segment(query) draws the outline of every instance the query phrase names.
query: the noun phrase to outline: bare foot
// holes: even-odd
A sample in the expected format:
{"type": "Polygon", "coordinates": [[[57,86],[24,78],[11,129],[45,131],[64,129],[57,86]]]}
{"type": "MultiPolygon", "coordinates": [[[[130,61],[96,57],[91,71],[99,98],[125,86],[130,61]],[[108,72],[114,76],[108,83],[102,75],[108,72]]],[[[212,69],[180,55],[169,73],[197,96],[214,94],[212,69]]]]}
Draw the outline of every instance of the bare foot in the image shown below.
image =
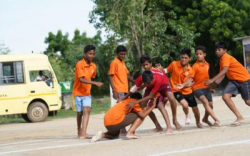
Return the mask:
{"type": "Polygon", "coordinates": [[[153,132],[159,132],[163,131],[163,128],[161,127],[157,128],[156,128],[151,131],[153,132]]]}
{"type": "Polygon", "coordinates": [[[132,133],[127,133],[126,137],[130,139],[139,139],[140,137],[132,133]]]}
{"type": "Polygon", "coordinates": [[[244,119],[238,119],[231,124],[233,126],[238,126],[242,123],[244,123],[244,119]]]}
{"type": "Polygon", "coordinates": [[[173,133],[173,129],[172,128],[168,128],[170,129],[167,129],[161,132],[162,133],[173,133]]]}
{"type": "Polygon", "coordinates": [[[203,125],[200,123],[198,123],[197,126],[199,128],[203,128],[203,125]]]}
{"type": "Polygon", "coordinates": [[[220,121],[215,121],[214,126],[216,127],[220,127],[220,121]]]}
{"type": "Polygon", "coordinates": [[[213,126],[213,125],[208,119],[204,119],[203,117],[202,122],[203,122],[209,125],[209,126],[213,126]]]}
{"type": "Polygon", "coordinates": [[[77,138],[82,139],[91,139],[93,137],[91,135],[85,134],[86,135],[81,135],[77,138]]]}
{"type": "Polygon", "coordinates": [[[177,130],[181,130],[182,127],[181,126],[178,121],[173,121],[173,123],[175,126],[177,130]]]}

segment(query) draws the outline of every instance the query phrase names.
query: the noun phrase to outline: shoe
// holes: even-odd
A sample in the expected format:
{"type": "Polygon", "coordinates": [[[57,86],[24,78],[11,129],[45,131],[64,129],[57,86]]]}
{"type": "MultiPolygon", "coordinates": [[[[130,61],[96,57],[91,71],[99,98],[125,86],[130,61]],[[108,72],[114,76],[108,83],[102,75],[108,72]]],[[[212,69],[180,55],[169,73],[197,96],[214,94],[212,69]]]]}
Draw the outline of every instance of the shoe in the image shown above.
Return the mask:
{"type": "Polygon", "coordinates": [[[95,136],[94,135],[90,141],[91,142],[95,142],[101,139],[102,137],[102,131],[99,131],[95,136]]]}
{"type": "Polygon", "coordinates": [[[186,115],[185,124],[188,125],[189,125],[191,121],[191,119],[190,114],[188,114],[186,115]]]}

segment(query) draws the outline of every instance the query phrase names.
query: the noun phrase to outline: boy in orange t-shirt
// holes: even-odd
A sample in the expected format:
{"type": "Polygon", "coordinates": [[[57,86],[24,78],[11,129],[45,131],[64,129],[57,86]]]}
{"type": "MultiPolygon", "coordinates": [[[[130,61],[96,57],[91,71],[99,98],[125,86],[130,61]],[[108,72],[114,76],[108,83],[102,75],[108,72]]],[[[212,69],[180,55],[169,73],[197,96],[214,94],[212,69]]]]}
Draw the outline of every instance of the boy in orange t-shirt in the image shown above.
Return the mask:
{"type": "Polygon", "coordinates": [[[113,98],[119,100],[123,98],[124,98],[125,94],[128,93],[128,79],[130,82],[134,82],[134,81],[128,74],[129,72],[124,61],[127,51],[126,47],[122,45],[118,45],[120,46],[117,46],[116,51],[117,56],[110,64],[109,79],[113,94],[113,98]]]}
{"type": "Polygon", "coordinates": [[[144,109],[141,108],[140,104],[135,104],[131,111],[126,109],[126,105],[130,102],[133,102],[142,98],[141,94],[137,92],[131,95],[130,98],[124,100],[119,102],[107,111],[104,117],[104,125],[108,131],[105,134],[100,131],[89,141],[94,142],[101,139],[102,138],[114,139],[119,137],[120,129],[124,128],[129,125],[131,125],[126,135],[126,137],[132,139],[136,139],[140,138],[140,137],[134,134],[136,129],[140,126],[144,119],[154,108],[156,104],[156,102],[155,101],[151,107],[147,107],[144,109]]]}
{"type": "Polygon", "coordinates": [[[233,113],[236,115],[237,119],[231,125],[236,126],[244,122],[244,119],[236,107],[234,103],[231,98],[236,96],[239,92],[241,94],[242,98],[249,107],[250,105],[250,76],[246,68],[233,57],[227,53],[227,46],[225,42],[218,42],[216,45],[216,54],[220,59],[220,73],[211,79],[206,80],[205,83],[208,85],[213,83],[213,88],[215,88],[218,84],[216,81],[222,77],[226,74],[229,80],[229,82],[226,87],[223,93],[222,97],[224,101],[233,113]]]}
{"type": "Polygon", "coordinates": [[[95,77],[96,73],[96,65],[92,62],[95,54],[95,46],[91,45],[87,45],[84,49],[84,56],[82,60],[78,61],[75,67],[75,79],[73,87],[74,104],[77,112],[77,125],[78,137],[81,138],[90,138],[90,137],[86,132],[88,124],[91,106],[91,95],[90,93],[92,84],[93,85],[97,85],[95,86],[102,87],[103,83],[90,80],[95,77]],[[84,117],[83,114],[83,110],[84,112],[84,117]]]}
{"type": "Polygon", "coordinates": [[[220,123],[214,112],[212,108],[213,108],[212,96],[210,91],[209,86],[204,84],[205,80],[209,79],[209,62],[208,64],[205,60],[206,52],[206,48],[203,46],[197,46],[195,49],[195,56],[197,61],[196,61],[192,67],[194,72],[193,83],[192,88],[195,96],[202,102],[205,109],[205,114],[202,120],[202,121],[210,126],[220,126],[220,123]],[[213,124],[208,120],[209,114],[215,121],[215,123],[213,124]]]}

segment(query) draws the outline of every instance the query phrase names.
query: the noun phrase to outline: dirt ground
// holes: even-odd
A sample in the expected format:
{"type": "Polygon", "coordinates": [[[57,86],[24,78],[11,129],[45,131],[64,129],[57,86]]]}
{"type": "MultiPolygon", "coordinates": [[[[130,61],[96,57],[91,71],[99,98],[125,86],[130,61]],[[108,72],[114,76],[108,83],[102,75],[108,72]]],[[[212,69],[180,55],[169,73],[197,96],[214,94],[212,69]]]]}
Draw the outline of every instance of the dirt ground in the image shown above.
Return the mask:
{"type": "MultiPolygon", "coordinates": [[[[9,124],[0,125],[0,155],[34,155],[38,156],[47,155],[73,156],[78,155],[97,155],[106,156],[113,155],[117,156],[122,155],[134,155],[138,156],[151,155],[155,156],[162,155],[187,155],[198,156],[202,155],[209,156],[213,155],[228,156],[245,156],[249,155],[250,151],[250,135],[249,131],[250,125],[250,109],[238,95],[234,100],[239,110],[245,119],[245,123],[241,124],[240,126],[232,127],[231,123],[236,119],[233,113],[229,110],[220,97],[214,97],[214,110],[221,122],[221,127],[210,127],[204,124],[204,129],[198,129],[195,124],[195,120],[190,108],[191,115],[191,125],[184,125],[184,114],[180,106],[178,106],[178,120],[184,128],[180,131],[174,130],[174,134],[164,134],[153,132],[151,131],[154,127],[152,121],[147,117],[143,124],[139,128],[136,132],[136,134],[141,136],[141,138],[136,140],[128,140],[124,137],[113,140],[108,140],[104,139],[95,143],[89,143],[89,140],[81,140],[76,138],[76,119],[74,118],[60,119],[52,120],[41,123],[31,123],[9,124]]],[[[89,123],[88,132],[93,135],[100,130],[105,131],[103,124],[103,113],[98,115],[91,115],[89,123]]],[[[156,108],[154,111],[162,126],[165,126],[164,121],[159,111],[156,108]]],[[[204,114],[204,108],[200,103],[199,107],[202,117],[204,114]]],[[[166,106],[168,112],[171,118],[171,111],[169,106],[166,106]]]]}

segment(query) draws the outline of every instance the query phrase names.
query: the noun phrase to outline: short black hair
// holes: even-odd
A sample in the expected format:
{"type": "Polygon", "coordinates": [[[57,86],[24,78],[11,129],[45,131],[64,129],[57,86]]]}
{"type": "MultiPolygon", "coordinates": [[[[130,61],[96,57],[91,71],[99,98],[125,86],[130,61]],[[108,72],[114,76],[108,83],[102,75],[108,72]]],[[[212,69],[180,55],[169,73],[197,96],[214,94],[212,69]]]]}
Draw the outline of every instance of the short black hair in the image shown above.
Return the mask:
{"type": "Polygon", "coordinates": [[[185,54],[189,56],[190,58],[191,56],[191,50],[188,48],[186,48],[181,51],[181,55],[185,55],[185,54]]]}
{"type": "Polygon", "coordinates": [[[126,47],[122,45],[118,45],[116,49],[116,53],[123,52],[127,52],[127,51],[126,47]]]}
{"type": "Polygon", "coordinates": [[[206,53],[206,48],[204,46],[200,45],[198,45],[197,47],[196,45],[195,52],[198,50],[200,50],[204,53],[206,53]]]}
{"type": "Polygon", "coordinates": [[[152,63],[151,57],[147,55],[142,55],[140,58],[140,64],[142,64],[147,61],[150,63],[152,63]]]}
{"type": "Polygon", "coordinates": [[[92,50],[96,51],[95,50],[95,46],[93,45],[86,45],[84,48],[84,53],[86,53],[92,50]]]}
{"type": "Polygon", "coordinates": [[[144,84],[148,84],[151,83],[152,79],[153,81],[153,73],[149,70],[147,70],[143,72],[142,75],[142,80],[144,84]]]}
{"type": "Polygon", "coordinates": [[[221,42],[216,43],[215,48],[217,49],[218,48],[227,49],[227,44],[225,42],[219,41],[221,42]]]}
{"type": "Polygon", "coordinates": [[[138,92],[133,93],[131,96],[130,94],[130,98],[137,99],[142,99],[142,95],[138,92]]]}

